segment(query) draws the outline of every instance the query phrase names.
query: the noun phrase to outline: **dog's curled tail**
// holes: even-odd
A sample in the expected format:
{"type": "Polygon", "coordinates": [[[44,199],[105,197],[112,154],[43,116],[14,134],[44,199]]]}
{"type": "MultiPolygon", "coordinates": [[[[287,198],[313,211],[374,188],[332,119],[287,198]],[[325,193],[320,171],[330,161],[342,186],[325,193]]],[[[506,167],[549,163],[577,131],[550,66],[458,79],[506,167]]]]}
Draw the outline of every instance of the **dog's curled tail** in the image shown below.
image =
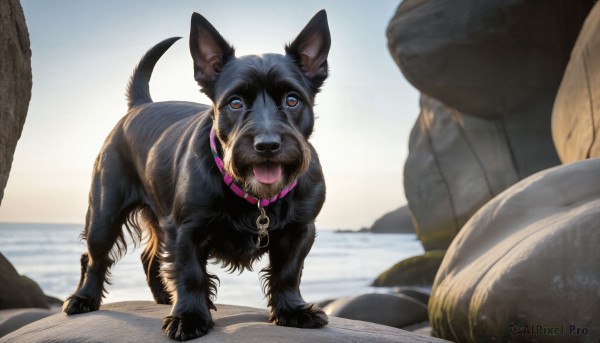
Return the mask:
{"type": "Polygon", "coordinates": [[[180,37],[173,37],[164,40],[156,45],[146,52],[135,69],[129,82],[126,95],[127,97],[129,109],[142,104],[152,102],[149,89],[149,83],[154,66],[160,58],[180,37]]]}

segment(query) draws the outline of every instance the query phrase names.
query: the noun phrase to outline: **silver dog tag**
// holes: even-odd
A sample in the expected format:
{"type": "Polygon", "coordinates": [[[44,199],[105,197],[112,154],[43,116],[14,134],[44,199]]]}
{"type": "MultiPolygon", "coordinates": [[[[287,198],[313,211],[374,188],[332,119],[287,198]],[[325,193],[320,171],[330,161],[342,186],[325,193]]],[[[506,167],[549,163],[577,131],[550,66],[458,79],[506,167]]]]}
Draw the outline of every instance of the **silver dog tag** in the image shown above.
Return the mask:
{"type": "Polygon", "coordinates": [[[258,249],[264,248],[268,246],[269,242],[268,227],[269,229],[270,220],[261,204],[259,199],[258,201],[258,207],[260,214],[256,220],[257,232],[258,236],[255,244],[258,249]],[[266,242],[263,243],[263,241],[266,237],[266,242]]]}

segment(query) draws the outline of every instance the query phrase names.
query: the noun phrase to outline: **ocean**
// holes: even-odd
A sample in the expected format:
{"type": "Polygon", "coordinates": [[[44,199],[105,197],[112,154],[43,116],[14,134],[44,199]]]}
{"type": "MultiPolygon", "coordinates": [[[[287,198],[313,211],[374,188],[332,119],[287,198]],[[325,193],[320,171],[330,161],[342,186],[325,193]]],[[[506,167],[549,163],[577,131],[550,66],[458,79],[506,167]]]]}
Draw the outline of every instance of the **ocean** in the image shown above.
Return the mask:
{"type": "MultiPolygon", "coordinates": [[[[328,230],[318,230],[318,235],[314,245],[306,260],[301,286],[302,295],[306,301],[318,301],[367,292],[382,292],[388,290],[369,287],[375,277],[402,259],[423,253],[423,248],[414,234],[339,233],[328,230]]],[[[36,281],[47,295],[64,299],[73,292],[79,280],[80,267],[79,262],[80,255],[85,251],[85,244],[78,239],[83,226],[70,224],[32,224],[0,223],[0,251],[15,267],[20,273],[36,281]]],[[[269,263],[266,254],[263,259],[255,264],[253,272],[247,271],[229,274],[217,264],[209,264],[208,271],[221,278],[216,303],[257,307],[262,308],[266,307],[266,301],[262,291],[258,272],[269,263]]],[[[127,253],[112,270],[111,282],[104,303],[131,300],[153,300],[152,296],[146,284],[145,277],[139,256],[143,250],[143,246],[135,249],[131,246],[127,253]]]]}

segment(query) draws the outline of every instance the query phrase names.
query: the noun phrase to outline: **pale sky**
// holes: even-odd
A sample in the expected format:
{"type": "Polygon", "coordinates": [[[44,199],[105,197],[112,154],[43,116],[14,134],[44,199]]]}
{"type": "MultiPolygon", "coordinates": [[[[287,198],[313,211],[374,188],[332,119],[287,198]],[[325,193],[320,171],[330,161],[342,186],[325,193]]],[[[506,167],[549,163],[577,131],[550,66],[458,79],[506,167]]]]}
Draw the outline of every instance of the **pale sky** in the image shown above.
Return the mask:
{"type": "Polygon", "coordinates": [[[330,75],[317,99],[315,132],[311,139],[319,154],[327,182],[327,200],[316,224],[321,229],[356,229],[370,225],[381,215],[406,203],[402,181],[403,168],[408,152],[408,136],[418,114],[418,92],[405,80],[388,52],[385,30],[400,0],[358,1],[240,1],[109,0],[105,1],[61,0],[21,0],[31,39],[33,77],[33,90],[26,123],[17,147],[11,172],[0,211],[0,222],[84,223],[92,166],[104,139],[126,111],[125,88],[133,68],[148,49],[161,40],[174,36],[185,37],[173,46],[157,64],[150,85],[153,100],[182,100],[209,103],[194,81],[187,40],[191,14],[195,11],[205,16],[236,49],[237,56],[270,52],[283,53],[283,46],[294,38],[317,11],[323,8],[327,10],[333,45],[329,57],[330,75]]]}

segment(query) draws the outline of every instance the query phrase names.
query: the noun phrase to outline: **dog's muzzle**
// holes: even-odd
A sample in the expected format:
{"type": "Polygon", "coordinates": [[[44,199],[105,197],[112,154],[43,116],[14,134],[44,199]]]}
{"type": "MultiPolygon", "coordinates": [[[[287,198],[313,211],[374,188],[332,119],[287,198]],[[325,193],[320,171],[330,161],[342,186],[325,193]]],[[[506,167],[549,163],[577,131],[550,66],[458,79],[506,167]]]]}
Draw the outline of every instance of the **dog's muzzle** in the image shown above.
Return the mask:
{"type": "MultiPolygon", "coordinates": [[[[233,193],[243,198],[251,204],[255,205],[260,203],[260,206],[265,207],[281,198],[285,197],[288,193],[292,191],[297,184],[297,180],[294,180],[286,186],[276,195],[270,198],[260,198],[252,194],[250,194],[242,187],[236,183],[231,175],[225,171],[224,163],[218,153],[215,140],[216,133],[214,127],[210,131],[209,137],[210,139],[210,147],[215,163],[220,171],[223,175],[223,180],[233,193]]],[[[281,178],[283,174],[282,167],[280,164],[275,164],[267,162],[253,166],[253,171],[255,178],[260,182],[266,184],[272,184],[281,178]]]]}

